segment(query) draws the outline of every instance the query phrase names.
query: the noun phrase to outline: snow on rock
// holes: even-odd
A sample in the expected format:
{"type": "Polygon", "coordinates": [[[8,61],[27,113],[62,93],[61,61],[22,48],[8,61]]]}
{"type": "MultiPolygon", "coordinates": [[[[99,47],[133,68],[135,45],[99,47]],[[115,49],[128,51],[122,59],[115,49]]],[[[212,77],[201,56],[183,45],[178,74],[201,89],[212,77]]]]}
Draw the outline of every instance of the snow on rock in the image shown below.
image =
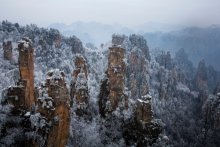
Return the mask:
{"type": "Polygon", "coordinates": [[[20,44],[18,45],[23,45],[24,49],[28,49],[32,47],[32,43],[31,39],[27,37],[23,37],[21,41],[17,42],[20,44]]]}
{"type": "Polygon", "coordinates": [[[57,80],[62,79],[65,77],[65,76],[64,72],[59,70],[60,69],[54,69],[50,70],[47,74],[47,79],[57,80]]]}
{"type": "Polygon", "coordinates": [[[31,114],[30,117],[31,127],[34,128],[35,126],[36,129],[45,127],[47,124],[46,125],[46,120],[42,117],[40,113],[34,113],[36,114],[31,114]]]}
{"type": "Polygon", "coordinates": [[[87,89],[87,80],[85,74],[86,73],[79,73],[77,77],[76,84],[76,89],[77,91],[81,89],[87,89]]]}
{"type": "Polygon", "coordinates": [[[181,83],[178,83],[176,86],[177,90],[184,91],[182,92],[190,93],[190,89],[185,85],[181,83]]]}

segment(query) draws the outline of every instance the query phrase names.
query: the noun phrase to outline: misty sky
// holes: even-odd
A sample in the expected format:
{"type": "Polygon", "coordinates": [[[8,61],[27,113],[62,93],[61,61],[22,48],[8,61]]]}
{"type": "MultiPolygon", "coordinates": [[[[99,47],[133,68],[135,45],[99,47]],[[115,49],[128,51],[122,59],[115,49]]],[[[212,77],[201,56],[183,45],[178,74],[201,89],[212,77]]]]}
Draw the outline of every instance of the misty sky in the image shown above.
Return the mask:
{"type": "Polygon", "coordinates": [[[94,21],[103,23],[108,24],[112,24],[117,23],[126,26],[133,26],[141,24],[148,22],[156,22],[172,24],[186,24],[204,26],[214,24],[220,24],[220,0],[0,0],[0,20],[4,20],[6,19],[13,22],[18,22],[23,24],[30,23],[35,23],[42,26],[46,26],[52,23],[61,23],[70,24],[77,21],[86,21],[84,22],[94,21]]]}

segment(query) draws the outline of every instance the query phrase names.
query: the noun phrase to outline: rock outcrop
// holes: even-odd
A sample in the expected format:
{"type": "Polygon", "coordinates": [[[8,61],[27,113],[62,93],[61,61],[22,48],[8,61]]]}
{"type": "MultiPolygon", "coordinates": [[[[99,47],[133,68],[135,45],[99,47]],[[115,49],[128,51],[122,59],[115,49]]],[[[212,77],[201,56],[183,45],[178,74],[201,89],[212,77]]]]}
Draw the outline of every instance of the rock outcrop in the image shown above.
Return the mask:
{"type": "Polygon", "coordinates": [[[157,141],[158,138],[160,133],[162,132],[162,127],[153,117],[153,113],[152,109],[151,102],[152,97],[150,95],[146,95],[141,98],[137,100],[135,110],[134,117],[128,122],[126,122],[123,128],[123,136],[125,140],[126,144],[126,145],[130,146],[134,143],[137,147],[142,146],[150,146],[157,141]]]}
{"type": "Polygon", "coordinates": [[[84,53],[85,51],[83,47],[82,43],[77,37],[73,36],[71,37],[65,41],[66,43],[66,44],[70,45],[73,53],[85,54],[84,53]]]}
{"type": "Polygon", "coordinates": [[[65,79],[64,81],[65,74],[57,69],[51,71],[49,71],[47,75],[48,76],[46,81],[39,90],[38,105],[38,112],[40,112],[40,114],[46,118],[47,122],[52,122],[50,130],[48,132],[46,146],[57,147],[64,147],[66,146],[69,134],[70,116],[70,99],[68,90],[66,86],[65,79]]]}
{"type": "Polygon", "coordinates": [[[10,41],[6,41],[8,42],[3,42],[4,58],[4,59],[9,60],[13,59],[12,58],[12,42],[10,41]]]}
{"type": "Polygon", "coordinates": [[[128,101],[127,97],[124,92],[125,88],[125,80],[126,66],[124,60],[125,54],[125,50],[122,48],[115,46],[109,48],[108,65],[108,67],[106,73],[106,79],[103,80],[101,84],[101,88],[99,98],[99,103],[100,115],[101,113],[104,117],[106,112],[107,113],[114,111],[119,105],[119,103],[124,103],[121,105],[124,105],[125,109],[128,105],[128,101]]]}
{"type": "MultiPolygon", "coordinates": [[[[148,61],[142,51],[139,44],[136,42],[136,39],[131,39],[135,42],[133,48],[128,55],[127,68],[126,65],[126,60],[123,58],[126,58],[125,50],[121,48],[121,44],[123,44],[123,36],[113,36],[112,42],[114,46],[109,48],[108,65],[105,78],[102,80],[99,98],[99,110],[100,114],[104,120],[102,124],[101,130],[105,130],[103,134],[107,137],[102,141],[107,144],[112,141],[117,142],[120,138],[120,134],[122,135],[126,145],[129,146],[133,145],[138,146],[148,146],[153,144],[158,139],[159,135],[162,131],[162,126],[158,123],[157,123],[153,117],[153,114],[151,100],[151,96],[147,93],[149,93],[149,88],[147,76],[148,76],[148,61]],[[126,80],[128,83],[128,87],[130,90],[131,95],[125,95],[126,80]],[[132,115],[126,117],[126,111],[132,111],[132,115]],[[132,101],[136,104],[128,103],[132,101]]],[[[141,41],[142,45],[147,45],[141,41]]]]}
{"type": "Polygon", "coordinates": [[[141,49],[141,50],[144,54],[146,58],[146,59],[150,61],[150,56],[149,49],[147,45],[147,41],[145,40],[143,36],[139,35],[132,34],[129,38],[129,39],[131,43],[132,48],[136,47],[141,49]]]}
{"type": "Polygon", "coordinates": [[[149,61],[150,59],[148,45],[147,47],[146,41],[142,36],[136,35],[132,35],[128,38],[131,42],[132,46],[131,50],[127,55],[127,59],[128,65],[126,74],[127,80],[128,81],[127,84],[128,90],[132,91],[131,92],[131,98],[135,100],[136,100],[142,96],[148,94],[149,90],[149,61]]]}
{"type": "Polygon", "coordinates": [[[199,140],[201,144],[198,145],[202,146],[210,146],[214,144],[220,144],[219,138],[220,134],[219,129],[220,131],[220,92],[219,92],[215,95],[209,95],[209,96],[204,104],[202,108],[203,124],[202,132],[199,137],[200,137],[199,140]]]}
{"type": "Polygon", "coordinates": [[[27,107],[31,107],[33,104],[35,100],[34,95],[34,58],[33,53],[34,55],[34,50],[32,46],[32,41],[28,38],[22,38],[18,45],[19,54],[18,63],[19,61],[19,66],[20,78],[23,83],[25,83],[26,92],[25,93],[25,102],[27,107]]]}
{"type": "Polygon", "coordinates": [[[196,75],[195,80],[195,84],[196,88],[199,92],[199,98],[201,106],[203,105],[206,100],[209,96],[208,82],[207,69],[206,65],[204,60],[203,60],[199,62],[196,75]]]}
{"type": "Polygon", "coordinates": [[[75,69],[73,72],[73,78],[70,88],[71,86],[71,103],[74,104],[72,103],[76,104],[77,110],[76,109],[76,114],[81,116],[88,113],[87,111],[89,99],[88,86],[87,79],[88,81],[88,70],[86,61],[83,56],[82,56],[78,54],[76,57],[75,62],[75,69]]]}
{"type": "Polygon", "coordinates": [[[164,66],[165,68],[170,70],[172,68],[171,59],[171,55],[169,51],[166,53],[162,51],[161,54],[156,57],[155,56],[155,60],[161,65],[159,66],[164,66]]]}
{"type": "MultiPolygon", "coordinates": [[[[15,142],[19,146],[39,146],[60,147],[64,147],[66,146],[69,134],[70,118],[70,99],[69,92],[66,85],[64,78],[65,77],[64,72],[62,72],[57,69],[48,72],[46,82],[42,84],[40,88],[36,90],[34,87],[34,72],[33,51],[32,44],[31,40],[27,38],[23,38],[18,44],[19,54],[19,63],[20,79],[18,83],[14,86],[9,87],[7,91],[6,97],[2,103],[4,105],[11,104],[13,108],[10,115],[11,119],[16,119],[16,126],[6,125],[4,129],[14,129],[14,126],[23,130],[19,132],[22,140],[15,142]]],[[[9,119],[5,124],[14,124],[14,122],[9,119]]]]}
{"type": "Polygon", "coordinates": [[[20,41],[18,45],[19,53],[19,63],[20,79],[18,83],[16,83],[16,86],[12,87],[9,88],[7,96],[10,103],[15,106],[21,106],[27,109],[30,109],[33,105],[35,101],[34,86],[34,70],[33,51],[32,44],[31,40],[27,38],[23,38],[22,41],[20,41]]]}
{"type": "Polygon", "coordinates": [[[117,46],[121,46],[125,43],[124,42],[127,37],[124,35],[119,35],[113,34],[112,37],[112,44],[117,46]]]}
{"type": "Polygon", "coordinates": [[[153,117],[153,113],[152,109],[151,102],[152,97],[149,95],[144,95],[146,96],[142,96],[142,98],[137,100],[136,116],[137,121],[139,121],[143,123],[148,123],[152,121],[153,117]]]}

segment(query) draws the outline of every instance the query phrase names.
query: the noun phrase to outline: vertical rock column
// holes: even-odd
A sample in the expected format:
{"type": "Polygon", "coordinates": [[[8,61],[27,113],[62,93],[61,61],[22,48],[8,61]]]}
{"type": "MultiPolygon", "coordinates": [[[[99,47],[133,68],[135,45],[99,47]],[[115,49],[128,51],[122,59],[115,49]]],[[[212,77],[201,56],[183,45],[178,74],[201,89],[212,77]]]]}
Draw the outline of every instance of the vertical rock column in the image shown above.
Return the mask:
{"type": "Polygon", "coordinates": [[[151,121],[153,118],[153,114],[151,105],[151,101],[152,97],[149,95],[144,95],[146,96],[142,96],[142,98],[137,100],[136,116],[138,122],[139,121],[143,123],[147,123],[151,122],[151,121]]]}
{"type": "Polygon", "coordinates": [[[84,115],[82,114],[87,112],[83,110],[87,110],[89,98],[88,89],[87,78],[88,80],[88,71],[86,61],[83,56],[82,56],[78,54],[76,57],[75,62],[75,69],[73,73],[73,80],[71,86],[71,98],[73,102],[74,100],[77,106],[77,114],[80,115],[84,115]]]}
{"type": "Polygon", "coordinates": [[[125,64],[123,58],[124,60],[125,53],[125,49],[118,47],[110,47],[109,50],[110,51],[108,59],[108,64],[107,75],[109,79],[109,90],[110,88],[109,98],[111,109],[114,110],[118,107],[119,102],[124,96],[125,78],[125,64]]]}
{"type": "Polygon", "coordinates": [[[6,41],[8,42],[3,42],[4,58],[4,59],[9,60],[13,59],[12,58],[12,42],[10,41],[6,41]]]}
{"type": "Polygon", "coordinates": [[[19,55],[19,59],[18,57],[19,64],[20,78],[23,83],[26,90],[25,91],[25,106],[30,108],[34,102],[34,61],[33,56],[34,50],[32,47],[32,43],[30,39],[28,38],[22,38],[18,45],[19,55]]]}
{"type": "Polygon", "coordinates": [[[106,72],[106,76],[101,83],[101,86],[99,98],[99,109],[101,116],[105,117],[105,114],[113,111],[117,109],[116,108],[120,105],[119,104],[125,105],[122,107],[127,108],[128,106],[128,101],[127,97],[124,93],[125,83],[125,78],[126,66],[124,61],[125,53],[125,49],[122,48],[117,46],[114,46],[109,48],[108,65],[107,71],[106,72]]]}
{"type": "Polygon", "coordinates": [[[42,115],[47,118],[48,122],[51,122],[51,128],[48,133],[47,144],[48,147],[64,147],[66,146],[69,134],[70,116],[70,101],[69,94],[64,78],[65,74],[57,69],[54,70],[52,70],[46,75],[48,76],[45,85],[42,85],[41,89],[39,91],[38,106],[38,110],[41,114],[42,115]]]}

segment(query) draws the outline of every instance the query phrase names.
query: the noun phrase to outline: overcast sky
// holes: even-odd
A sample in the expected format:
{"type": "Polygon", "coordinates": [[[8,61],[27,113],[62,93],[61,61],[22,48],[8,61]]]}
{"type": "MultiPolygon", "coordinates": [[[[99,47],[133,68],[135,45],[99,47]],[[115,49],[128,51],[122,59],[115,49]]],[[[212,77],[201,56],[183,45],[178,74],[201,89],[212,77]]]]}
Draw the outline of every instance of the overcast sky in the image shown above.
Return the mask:
{"type": "Polygon", "coordinates": [[[4,20],[6,19],[13,22],[18,22],[23,24],[30,23],[35,23],[42,26],[46,26],[52,23],[61,23],[70,24],[77,21],[86,21],[84,22],[94,21],[109,24],[117,23],[126,26],[132,26],[149,22],[156,22],[172,24],[190,24],[204,26],[214,24],[220,24],[220,0],[0,0],[0,20],[4,20]]]}

